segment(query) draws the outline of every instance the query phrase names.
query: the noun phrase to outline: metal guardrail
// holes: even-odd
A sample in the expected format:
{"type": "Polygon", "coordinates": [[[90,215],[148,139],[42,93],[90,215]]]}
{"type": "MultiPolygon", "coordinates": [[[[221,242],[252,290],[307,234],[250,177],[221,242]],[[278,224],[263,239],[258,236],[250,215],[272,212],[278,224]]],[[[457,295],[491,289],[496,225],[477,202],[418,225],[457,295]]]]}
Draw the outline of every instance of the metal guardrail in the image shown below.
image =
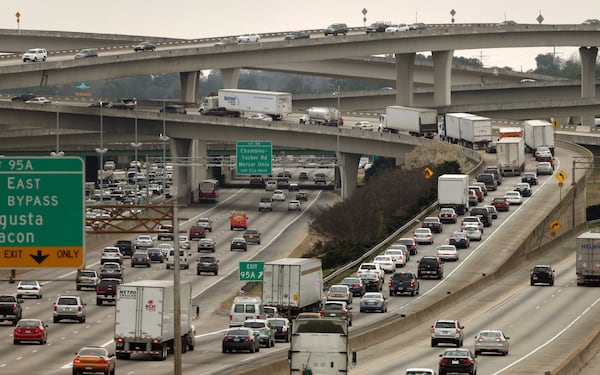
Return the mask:
{"type": "MultiPolygon", "coordinates": [[[[340,267],[330,274],[323,278],[324,284],[327,283],[346,272],[350,269],[356,266],[388,246],[390,242],[392,242],[402,233],[417,223],[430,212],[437,207],[438,202],[436,201],[419,213],[405,224],[365,253],[361,257],[346,264],[340,267]]],[[[483,160],[476,151],[469,149],[464,149],[465,153],[468,153],[467,158],[475,162],[475,166],[466,173],[470,175],[478,171],[483,163],[483,160]]]]}

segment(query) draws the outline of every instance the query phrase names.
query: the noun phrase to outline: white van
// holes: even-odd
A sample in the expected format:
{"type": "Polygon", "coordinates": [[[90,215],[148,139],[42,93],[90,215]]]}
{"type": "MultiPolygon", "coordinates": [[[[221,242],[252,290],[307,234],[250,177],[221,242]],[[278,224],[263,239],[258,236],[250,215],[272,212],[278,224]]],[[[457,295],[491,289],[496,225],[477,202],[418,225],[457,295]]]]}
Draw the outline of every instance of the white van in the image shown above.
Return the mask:
{"type": "Polygon", "coordinates": [[[261,297],[250,297],[243,296],[239,297],[236,297],[231,307],[229,327],[242,326],[247,319],[266,319],[266,315],[263,308],[261,297]]]}
{"type": "MultiPolygon", "coordinates": [[[[186,251],[182,249],[179,249],[179,261],[180,269],[189,269],[190,266],[189,261],[189,257],[191,257],[191,253],[186,253],[186,251]]],[[[167,269],[175,268],[174,267],[174,262],[175,250],[171,249],[169,252],[167,259],[166,265],[167,269]]]]}

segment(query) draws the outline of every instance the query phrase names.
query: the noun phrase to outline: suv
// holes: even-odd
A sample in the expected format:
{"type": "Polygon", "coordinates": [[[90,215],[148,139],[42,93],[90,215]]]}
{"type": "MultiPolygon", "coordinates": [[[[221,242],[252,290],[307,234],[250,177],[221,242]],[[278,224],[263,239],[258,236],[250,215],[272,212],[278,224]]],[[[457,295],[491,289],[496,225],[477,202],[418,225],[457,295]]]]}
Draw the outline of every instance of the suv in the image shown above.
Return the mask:
{"type": "Polygon", "coordinates": [[[206,231],[212,232],[213,227],[213,223],[212,219],[206,217],[202,217],[197,219],[196,225],[203,227],[206,231]]]}
{"type": "Polygon", "coordinates": [[[497,187],[498,183],[494,174],[493,173],[489,173],[485,172],[487,173],[480,173],[477,177],[477,182],[481,182],[485,184],[487,190],[489,191],[493,191],[497,190],[497,187]]]}
{"type": "Polygon", "coordinates": [[[498,166],[486,166],[486,167],[482,173],[491,173],[495,176],[497,183],[497,185],[501,185],[502,183],[502,174],[498,166]]]}
{"type": "Polygon", "coordinates": [[[443,262],[436,256],[423,256],[418,262],[418,278],[422,279],[425,277],[434,277],[441,280],[443,277],[443,262]]]}
{"type": "Polygon", "coordinates": [[[47,53],[46,49],[40,48],[32,48],[34,49],[30,49],[23,54],[22,57],[23,62],[34,61],[32,62],[42,61],[46,61],[47,59],[47,53]]]}
{"type": "Polygon", "coordinates": [[[75,295],[59,295],[56,301],[53,306],[53,322],[57,323],[61,320],[66,319],[73,320],[77,320],[81,323],[85,323],[86,319],[86,304],[83,300],[81,296],[75,295]]]}
{"type": "Polygon", "coordinates": [[[268,196],[269,197],[261,197],[259,201],[259,204],[258,208],[259,212],[265,210],[271,211],[273,210],[272,205],[272,197],[268,196]]]}
{"type": "Polygon", "coordinates": [[[344,23],[335,23],[330,25],[324,30],[324,35],[326,36],[331,35],[338,36],[336,35],[340,34],[346,35],[348,32],[348,26],[344,23]]]}
{"type": "Polygon", "coordinates": [[[123,263],[122,259],[122,255],[119,249],[119,248],[113,246],[109,246],[104,248],[101,257],[101,265],[108,262],[113,262],[118,263],[121,265],[123,263]]]}
{"type": "Polygon", "coordinates": [[[390,26],[391,25],[381,22],[375,22],[366,28],[366,30],[365,30],[367,34],[372,33],[374,33],[385,32],[386,28],[390,26]]]}
{"type": "Polygon", "coordinates": [[[464,326],[460,325],[459,321],[455,320],[437,320],[431,327],[431,346],[436,348],[439,343],[448,343],[455,344],[457,348],[463,346],[463,334],[464,326]]]}
{"type": "Polygon", "coordinates": [[[389,292],[390,296],[394,296],[398,294],[408,293],[412,296],[419,294],[420,288],[419,282],[417,276],[412,272],[395,272],[391,277],[389,281],[389,292]]]}
{"type": "Polygon", "coordinates": [[[550,265],[537,265],[531,269],[530,274],[530,285],[532,286],[538,283],[545,283],[551,286],[555,285],[554,284],[554,271],[550,265]]]}
{"type": "Polygon", "coordinates": [[[76,290],[78,291],[84,288],[91,288],[95,289],[100,282],[100,278],[98,272],[95,270],[90,270],[84,269],[86,270],[80,270],[76,279],[76,290]]]}
{"type": "Polygon", "coordinates": [[[492,224],[492,217],[490,211],[485,207],[475,207],[471,209],[470,214],[471,216],[475,216],[479,217],[485,228],[486,227],[490,227],[492,224]]]}
{"type": "MultiPolygon", "coordinates": [[[[189,269],[189,262],[188,253],[186,253],[186,251],[182,249],[178,249],[179,261],[179,268],[182,269],[189,269]]],[[[174,268],[175,262],[175,254],[176,250],[175,249],[171,249],[168,254],[167,260],[166,263],[166,268],[169,269],[174,268]]]]}
{"type": "Polygon", "coordinates": [[[219,264],[218,266],[219,261],[213,256],[201,256],[198,261],[197,266],[197,275],[201,275],[202,272],[208,272],[213,273],[215,276],[218,275],[219,264]]]}
{"type": "Polygon", "coordinates": [[[101,305],[105,302],[116,302],[117,287],[122,283],[122,279],[112,278],[105,278],[99,283],[96,289],[96,304],[101,305]]]}

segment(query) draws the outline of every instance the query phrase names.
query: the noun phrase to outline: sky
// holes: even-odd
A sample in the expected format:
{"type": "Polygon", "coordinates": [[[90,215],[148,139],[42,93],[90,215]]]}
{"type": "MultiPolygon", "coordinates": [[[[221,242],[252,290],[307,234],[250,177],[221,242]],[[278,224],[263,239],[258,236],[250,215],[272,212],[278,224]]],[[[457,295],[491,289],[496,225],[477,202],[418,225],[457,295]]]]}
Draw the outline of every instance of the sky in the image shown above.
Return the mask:
{"type": "MultiPolygon", "coordinates": [[[[316,0],[218,0],[214,1],[198,0],[128,0],[124,3],[114,0],[93,1],[89,0],[0,0],[0,29],[17,29],[16,12],[20,13],[19,28],[24,29],[104,33],[182,38],[198,38],[234,35],[253,32],[258,33],[325,28],[329,23],[343,22],[351,26],[363,26],[363,9],[367,10],[367,25],[376,21],[388,21],[394,23],[451,23],[450,11],[455,10],[455,23],[495,23],[505,20],[513,20],[519,23],[537,23],[536,18],[541,14],[545,24],[578,24],[589,18],[600,18],[600,0],[504,0],[500,1],[472,0],[433,0],[423,1],[377,0],[373,1],[359,0],[328,1],[316,0]]],[[[562,60],[576,56],[576,48],[558,48],[501,49],[457,51],[454,55],[481,59],[484,66],[510,66],[517,71],[525,71],[535,68],[535,57],[541,53],[556,53],[562,60]]]]}

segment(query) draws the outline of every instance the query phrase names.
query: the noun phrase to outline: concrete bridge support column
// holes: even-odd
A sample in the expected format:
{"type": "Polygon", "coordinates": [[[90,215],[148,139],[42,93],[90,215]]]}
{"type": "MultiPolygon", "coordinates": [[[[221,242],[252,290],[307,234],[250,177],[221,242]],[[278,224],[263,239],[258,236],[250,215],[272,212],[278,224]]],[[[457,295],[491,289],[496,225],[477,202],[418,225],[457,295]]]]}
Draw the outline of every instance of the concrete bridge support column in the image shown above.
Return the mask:
{"type": "Polygon", "coordinates": [[[432,53],[434,70],[434,106],[446,106],[451,105],[451,71],[453,55],[454,50],[449,50],[447,51],[433,51],[432,53]]]}
{"type": "Polygon", "coordinates": [[[342,199],[348,198],[356,188],[357,184],[358,163],[361,155],[359,154],[354,154],[338,152],[337,157],[338,164],[336,174],[339,170],[339,178],[341,195],[342,199]]]}
{"type": "Polygon", "coordinates": [[[197,101],[198,90],[199,80],[199,71],[193,72],[180,72],[181,97],[182,103],[196,103],[197,101]]]}
{"type": "Polygon", "coordinates": [[[241,71],[241,69],[239,68],[229,68],[225,69],[220,69],[223,82],[223,87],[226,89],[233,89],[237,88],[238,83],[241,71]]]}
{"type": "Polygon", "coordinates": [[[194,139],[192,142],[189,156],[191,157],[193,161],[202,161],[201,165],[192,165],[188,170],[191,191],[193,192],[192,197],[192,202],[196,202],[198,195],[198,187],[200,182],[208,178],[208,167],[203,164],[207,159],[208,154],[207,149],[207,144],[205,140],[198,139],[194,139]]]}
{"type": "Polygon", "coordinates": [[[404,54],[395,54],[396,70],[396,97],[395,104],[405,106],[413,106],[414,76],[414,64],[416,53],[406,53],[404,54]]]}
{"type": "MultiPolygon", "coordinates": [[[[191,203],[190,186],[190,180],[187,166],[174,164],[174,175],[173,184],[176,188],[176,194],[172,196],[177,198],[178,202],[187,204],[191,203]]],[[[170,138],[170,154],[172,159],[175,160],[180,157],[185,157],[189,156],[192,139],[170,138]]]]}
{"type": "MultiPolygon", "coordinates": [[[[595,75],[596,61],[598,53],[598,47],[580,47],[579,51],[581,63],[581,98],[590,98],[595,97],[595,84],[596,80],[595,75]]],[[[594,125],[594,115],[582,115],[581,121],[581,125],[594,125]]]]}

